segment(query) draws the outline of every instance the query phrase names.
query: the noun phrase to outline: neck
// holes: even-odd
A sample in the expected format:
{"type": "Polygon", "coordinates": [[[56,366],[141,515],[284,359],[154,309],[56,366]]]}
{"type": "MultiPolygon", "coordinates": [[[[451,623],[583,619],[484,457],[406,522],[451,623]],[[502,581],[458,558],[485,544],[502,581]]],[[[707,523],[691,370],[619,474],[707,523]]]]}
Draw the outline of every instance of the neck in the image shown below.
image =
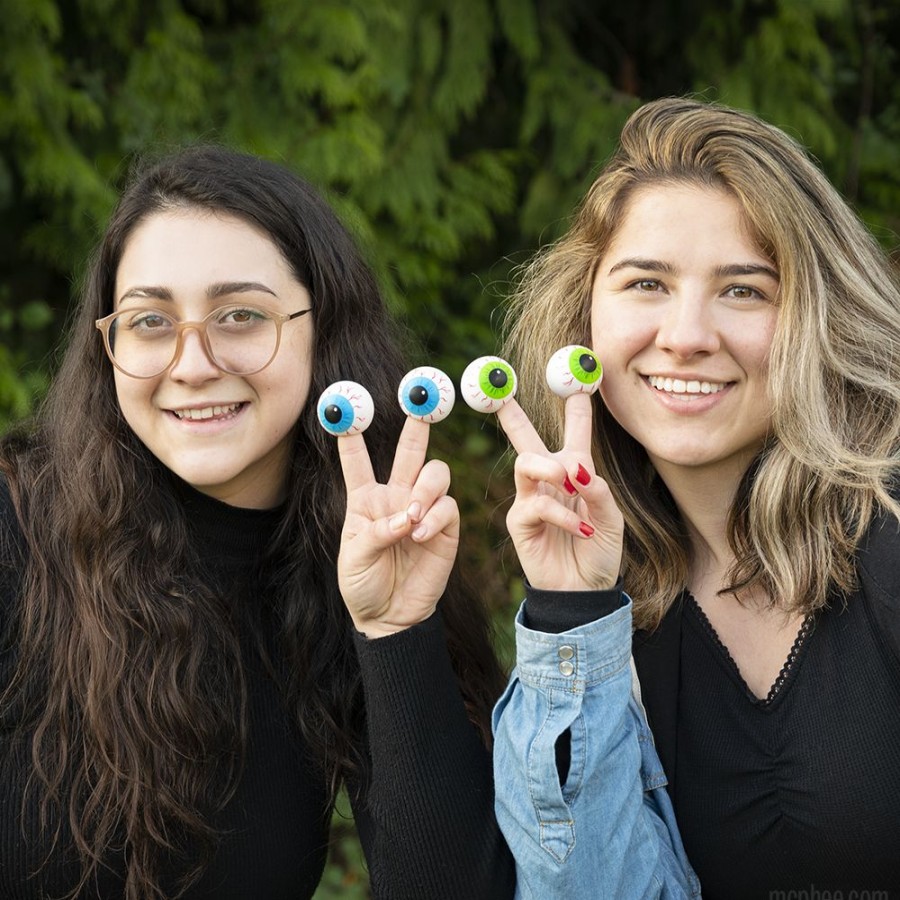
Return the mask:
{"type": "Polygon", "coordinates": [[[670,465],[655,459],[654,465],[673,498],[689,533],[693,560],[692,577],[704,581],[719,574],[722,578],[735,560],[728,541],[727,525],[736,492],[746,470],[746,460],[725,470],[720,465],[714,472],[706,469],[670,465]]]}

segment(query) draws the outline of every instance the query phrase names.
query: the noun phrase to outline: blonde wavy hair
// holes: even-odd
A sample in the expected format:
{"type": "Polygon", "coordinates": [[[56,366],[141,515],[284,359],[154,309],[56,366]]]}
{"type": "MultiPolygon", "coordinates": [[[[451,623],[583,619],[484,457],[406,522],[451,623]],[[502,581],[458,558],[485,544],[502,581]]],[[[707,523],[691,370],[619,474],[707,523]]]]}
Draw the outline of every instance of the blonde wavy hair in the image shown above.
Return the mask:
{"type": "MultiPolygon", "coordinates": [[[[505,351],[518,370],[521,401],[548,442],[562,443],[563,405],[545,387],[544,366],[554,350],[573,342],[591,343],[591,283],[635,190],[651,185],[684,183],[726,191],[739,202],[757,246],[776,263],[780,276],[778,320],[770,354],[769,377],[773,411],[771,436],[746,473],[734,500],[728,526],[735,562],[729,574],[729,592],[760,589],[784,612],[809,612],[827,604],[834,591],[845,593],[855,585],[854,551],[876,511],[884,507],[900,518],[900,505],[891,494],[900,465],[900,297],[896,273],[872,236],[798,143],[778,129],[745,112],[687,99],[663,99],[641,106],[625,124],[618,149],[592,185],[567,234],[524,267],[508,311],[509,334],[505,351]]],[[[642,448],[615,420],[596,396],[594,454],[598,472],[608,481],[627,521],[623,572],[639,628],[655,628],[686,583],[692,556],[684,522],[642,448]]]]}

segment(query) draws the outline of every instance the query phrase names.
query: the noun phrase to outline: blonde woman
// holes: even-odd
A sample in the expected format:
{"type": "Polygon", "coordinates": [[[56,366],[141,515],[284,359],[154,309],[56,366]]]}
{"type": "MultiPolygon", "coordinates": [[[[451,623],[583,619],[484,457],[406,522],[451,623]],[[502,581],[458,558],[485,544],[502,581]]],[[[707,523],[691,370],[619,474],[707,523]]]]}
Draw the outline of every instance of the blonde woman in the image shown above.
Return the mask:
{"type": "Polygon", "coordinates": [[[516,498],[507,522],[530,588],[517,624],[519,667],[495,712],[498,815],[518,863],[521,896],[614,897],[681,896],[698,890],[680,841],[709,900],[752,900],[806,890],[900,896],[900,809],[893,777],[900,764],[900,509],[896,490],[900,447],[900,294],[895,271],[858,219],[793,138],[749,114],[694,101],[671,99],[646,104],[625,124],[619,149],[592,186],[569,233],[530,265],[515,299],[509,357],[518,370],[521,400],[536,429],[515,402],[501,410],[501,421],[517,451],[516,498]],[[545,387],[544,366],[555,349],[574,342],[591,345],[605,368],[599,396],[557,401],[545,387]],[[648,744],[627,671],[631,650],[656,748],[648,744]]]}

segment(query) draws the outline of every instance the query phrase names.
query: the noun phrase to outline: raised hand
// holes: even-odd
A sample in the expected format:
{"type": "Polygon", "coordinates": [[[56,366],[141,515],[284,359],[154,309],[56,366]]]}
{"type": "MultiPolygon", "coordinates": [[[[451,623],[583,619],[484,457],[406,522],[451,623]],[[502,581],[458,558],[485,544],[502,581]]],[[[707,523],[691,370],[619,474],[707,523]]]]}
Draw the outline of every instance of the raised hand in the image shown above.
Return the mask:
{"type": "Polygon", "coordinates": [[[446,585],[457,551],[459,535],[459,513],[455,501],[448,495],[450,472],[446,464],[435,459],[425,463],[430,425],[409,417],[401,433],[388,483],[380,484],[376,481],[362,434],[338,437],[338,448],[347,491],[347,509],[338,561],[338,584],[356,628],[370,637],[382,637],[423,621],[433,613],[446,585]]]}
{"type": "Polygon", "coordinates": [[[567,398],[564,448],[558,452],[550,453],[517,401],[511,399],[496,413],[504,430],[518,455],[515,466],[516,498],[507,516],[507,526],[526,577],[533,587],[556,590],[585,590],[609,588],[616,582],[621,564],[624,522],[606,482],[596,475],[591,456],[592,415],[590,395],[578,393],[567,398]]]}

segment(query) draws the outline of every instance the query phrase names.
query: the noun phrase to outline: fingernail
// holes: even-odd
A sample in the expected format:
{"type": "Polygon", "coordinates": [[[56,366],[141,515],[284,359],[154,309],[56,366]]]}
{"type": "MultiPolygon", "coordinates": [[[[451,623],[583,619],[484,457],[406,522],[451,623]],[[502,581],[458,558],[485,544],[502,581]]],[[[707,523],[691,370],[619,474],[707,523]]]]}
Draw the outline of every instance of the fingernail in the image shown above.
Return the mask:
{"type": "Polygon", "coordinates": [[[412,538],[419,540],[424,539],[427,533],[427,528],[423,525],[418,525],[412,532],[412,538]]]}
{"type": "Polygon", "coordinates": [[[586,537],[591,537],[594,533],[595,529],[589,524],[583,521],[579,525],[579,531],[586,537]]]}
{"type": "Polygon", "coordinates": [[[567,474],[565,478],[563,485],[567,492],[574,495],[577,492],[575,487],[572,484],[567,474]]]}
{"type": "Polygon", "coordinates": [[[421,502],[415,501],[409,505],[406,512],[412,522],[416,522],[421,518],[422,512],[421,502]]]}
{"type": "Polygon", "coordinates": [[[591,480],[591,476],[583,466],[580,463],[576,474],[576,479],[580,484],[584,485],[588,485],[591,480]]]}
{"type": "Polygon", "coordinates": [[[404,511],[394,515],[389,521],[390,530],[400,530],[405,527],[408,521],[408,511],[404,511]]]}

